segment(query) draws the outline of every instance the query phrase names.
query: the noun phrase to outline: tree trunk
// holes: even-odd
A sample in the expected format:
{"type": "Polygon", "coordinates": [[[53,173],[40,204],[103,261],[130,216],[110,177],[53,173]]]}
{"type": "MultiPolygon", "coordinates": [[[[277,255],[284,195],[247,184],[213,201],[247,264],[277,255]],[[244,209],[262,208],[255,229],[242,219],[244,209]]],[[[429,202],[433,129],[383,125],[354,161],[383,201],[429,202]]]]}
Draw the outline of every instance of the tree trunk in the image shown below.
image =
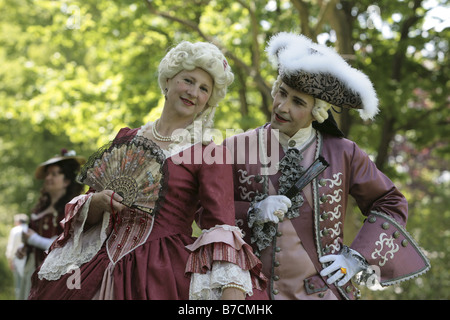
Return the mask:
{"type": "MultiPolygon", "coordinates": [[[[336,43],[336,49],[343,58],[351,65],[355,58],[353,46],[352,31],[353,27],[352,26],[354,19],[351,14],[351,10],[352,4],[344,1],[341,1],[342,8],[338,9],[335,4],[329,14],[330,25],[336,33],[337,40],[336,43]]],[[[346,137],[348,136],[352,122],[351,119],[351,115],[348,109],[343,109],[336,113],[333,114],[339,127],[346,137]]]]}
{"type": "Polygon", "coordinates": [[[378,147],[376,160],[375,161],[377,168],[381,171],[385,170],[388,159],[390,142],[391,142],[395,135],[395,130],[394,126],[397,120],[393,117],[386,117],[383,123],[382,136],[378,147]]]}
{"type": "MultiPolygon", "coordinates": [[[[392,68],[391,79],[399,83],[402,79],[402,69],[406,54],[408,44],[407,42],[409,38],[409,29],[423,17],[416,15],[416,11],[421,5],[422,0],[415,0],[412,10],[413,14],[404,20],[400,32],[400,38],[392,63],[392,68]]],[[[390,144],[395,135],[397,130],[396,125],[397,120],[394,114],[393,113],[385,115],[384,119],[382,137],[378,149],[377,157],[375,162],[378,168],[382,171],[385,169],[388,159],[390,144]]],[[[399,105],[394,107],[400,107],[399,105]]]]}

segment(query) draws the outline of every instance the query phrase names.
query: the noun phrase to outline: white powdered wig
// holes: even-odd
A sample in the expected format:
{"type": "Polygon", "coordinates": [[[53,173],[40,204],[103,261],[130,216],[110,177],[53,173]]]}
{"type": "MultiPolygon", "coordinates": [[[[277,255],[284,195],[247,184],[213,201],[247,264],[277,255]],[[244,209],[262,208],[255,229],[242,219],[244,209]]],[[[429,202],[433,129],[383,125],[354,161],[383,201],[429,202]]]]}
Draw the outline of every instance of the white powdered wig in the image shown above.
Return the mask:
{"type": "Polygon", "coordinates": [[[350,66],[334,49],[314,43],[308,38],[302,35],[285,32],[281,32],[271,38],[266,49],[271,61],[278,66],[280,74],[293,75],[300,71],[317,74],[317,73],[330,74],[339,80],[348,91],[355,93],[361,98],[363,109],[359,110],[361,118],[365,120],[372,119],[378,112],[378,99],[372,83],[366,75],[360,71],[350,66]]]}
{"type": "Polygon", "coordinates": [[[209,100],[208,105],[215,107],[226,95],[228,86],[233,82],[234,76],[228,63],[225,57],[218,47],[211,43],[203,42],[192,43],[187,41],[181,41],[178,45],[171,49],[161,61],[158,68],[158,79],[161,90],[163,94],[167,85],[166,83],[167,79],[170,79],[183,70],[193,70],[196,68],[200,68],[207,72],[213,79],[213,89],[209,100]]]}

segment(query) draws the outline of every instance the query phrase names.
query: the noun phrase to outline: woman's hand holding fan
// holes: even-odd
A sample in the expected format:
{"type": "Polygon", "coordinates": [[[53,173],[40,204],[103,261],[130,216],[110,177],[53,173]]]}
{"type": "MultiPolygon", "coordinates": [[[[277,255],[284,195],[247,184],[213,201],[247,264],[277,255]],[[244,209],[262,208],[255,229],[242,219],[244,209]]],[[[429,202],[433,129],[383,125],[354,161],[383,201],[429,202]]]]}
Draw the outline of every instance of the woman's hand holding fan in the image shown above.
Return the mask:
{"type": "Polygon", "coordinates": [[[153,216],[156,203],[159,198],[159,193],[164,175],[163,165],[165,160],[162,150],[150,140],[140,136],[135,136],[134,138],[126,137],[116,140],[105,146],[91,156],[85,166],[81,170],[78,181],[89,186],[97,192],[91,202],[94,213],[92,217],[94,221],[101,218],[103,212],[108,211],[115,215],[122,210],[125,206],[143,211],[153,216]]]}
{"type": "Polygon", "coordinates": [[[89,213],[87,218],[86,223],[89,226],[93,225],[101,221],[104,211],[112,212],[111,211],[119,212],[123,210],[126,206],[122,204],[123,198],[118,194],[111,190],[104,190],[93,194],[89,209],[89,213]]]}

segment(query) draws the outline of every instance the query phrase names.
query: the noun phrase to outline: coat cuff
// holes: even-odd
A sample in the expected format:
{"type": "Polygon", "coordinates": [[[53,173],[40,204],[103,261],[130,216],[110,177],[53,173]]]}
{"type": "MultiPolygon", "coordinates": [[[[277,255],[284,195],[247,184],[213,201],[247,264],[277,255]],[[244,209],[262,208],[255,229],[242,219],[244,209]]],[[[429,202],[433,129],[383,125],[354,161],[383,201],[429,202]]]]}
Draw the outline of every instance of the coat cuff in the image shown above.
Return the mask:
{"type": "Polygon", "coordinates": [[[382,286],[387,286],[401,282],[418,276],[426,272],[430,269],[430,262],[409,233],[393,218],[381,212],[372,211],[368,216],[361,229],[350,247],[357,251],[365,258],[372,269],[378,275],[379,281],[382,286]]]}

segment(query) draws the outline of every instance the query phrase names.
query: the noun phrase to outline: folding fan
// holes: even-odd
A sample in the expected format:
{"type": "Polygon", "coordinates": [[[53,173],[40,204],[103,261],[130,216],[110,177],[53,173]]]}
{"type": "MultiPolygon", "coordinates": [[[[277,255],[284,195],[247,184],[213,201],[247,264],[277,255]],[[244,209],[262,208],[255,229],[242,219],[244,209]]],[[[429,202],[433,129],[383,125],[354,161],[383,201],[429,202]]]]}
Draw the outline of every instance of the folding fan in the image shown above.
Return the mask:
{"type": "Polygon", "coordinates": [[[298,180],[285,194],[289,198],[291,199],[322,172],[330,165],[323,157],[324,156],[319,156],[309,167],[302,175],[298,180]]]}
{"type": "Polygon", "coordinates": [[[80,183],[85,184],[97,191],[107,190],[111,190],[117,193],[123,198],[122,204],[132,208],[136,208],[153,215],[154,207],[159,196],[159,192],[164,175],[163,171],[164,155],[159,147],[151,141],[141,136],[129,137],[117,139],[101,148],[91,156],[86,164],[82,169],[77,179],[80,183]]]}

